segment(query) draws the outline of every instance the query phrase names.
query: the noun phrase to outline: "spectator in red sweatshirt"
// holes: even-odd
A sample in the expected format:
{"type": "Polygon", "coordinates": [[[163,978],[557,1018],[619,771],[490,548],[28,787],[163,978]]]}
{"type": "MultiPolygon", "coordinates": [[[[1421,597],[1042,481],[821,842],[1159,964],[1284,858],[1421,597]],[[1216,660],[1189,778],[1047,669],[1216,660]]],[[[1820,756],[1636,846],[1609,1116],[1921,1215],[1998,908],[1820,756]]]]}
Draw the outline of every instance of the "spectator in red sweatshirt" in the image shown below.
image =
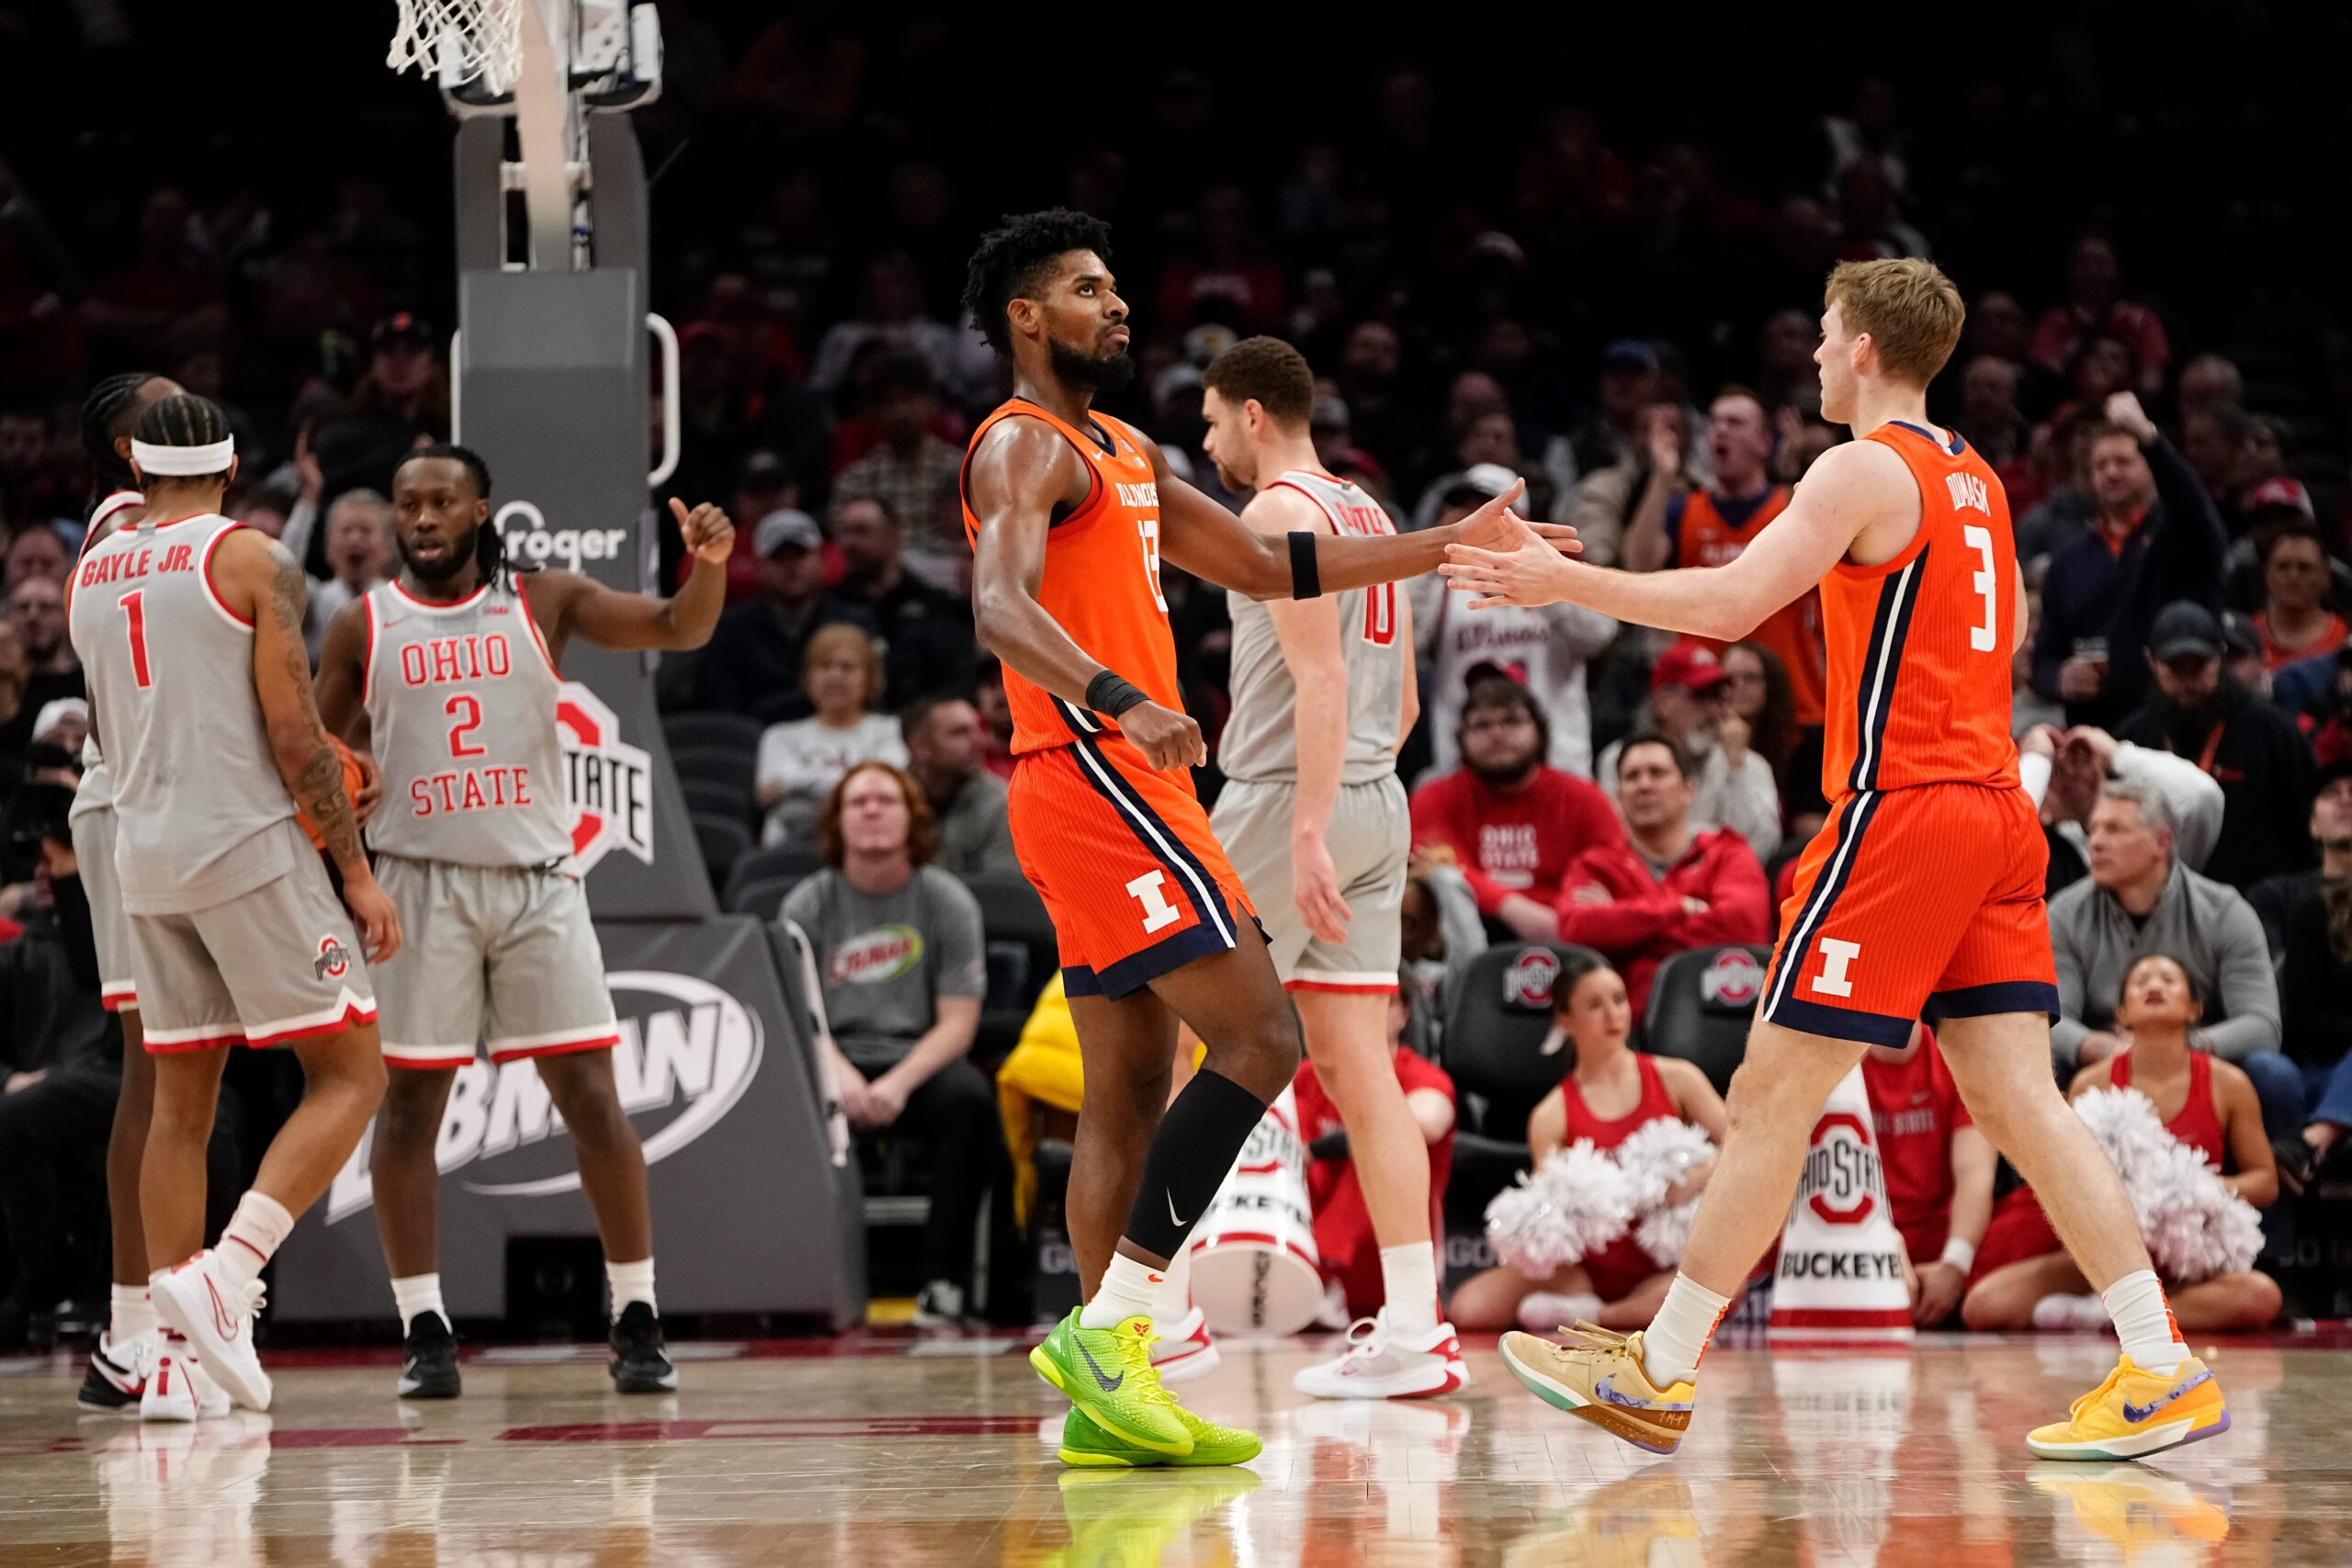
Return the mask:
{"type": "Polygon", "coordinates": [[[1550,942],[1559,937],[1556,907],[1564,876],[1576,856],[1593,847],[1624,848],[1624,832],[1606,796],[1592,783],[1544,762],[1549,744],[1547,717],[1532,693],[1499,672],[1472,679],[1462,706],[1457,737],[1463,767],[1421,786],[1410,799],[1414,845],[1450,857],[1461,869],[1487,921],[1516,939],[1550,942]]]}
{"type": "Polygon", "coordinates": [[[1557,938],[1600,951],[1624,976],[1636,1017],[1643,1012],[1653,976],[1665,958],[1686,949],[1724,943],[1761,943],[1769,938],[1768,890],[1762,866],[1739,833],[1729,829],[1693,833],[1689,821],[1696,787],[1692,766],[1679,745],[1660,731],[1642,731],[1624,740],[1615,758],[1619,803],[1631,842],[1589,848],[1569,867],[1556,908],[1557,938]]]}

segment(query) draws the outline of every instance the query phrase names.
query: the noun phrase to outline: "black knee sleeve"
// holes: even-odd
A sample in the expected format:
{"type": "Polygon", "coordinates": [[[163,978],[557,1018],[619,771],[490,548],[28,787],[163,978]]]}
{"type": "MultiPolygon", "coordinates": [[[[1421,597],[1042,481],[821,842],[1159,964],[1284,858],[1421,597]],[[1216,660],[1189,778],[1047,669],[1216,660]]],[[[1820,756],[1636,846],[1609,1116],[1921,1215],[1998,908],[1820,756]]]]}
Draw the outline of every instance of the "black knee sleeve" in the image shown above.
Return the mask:
{"type": "Polygon", "coordinates": [[[1204,1067],[1186,1086],[1168,1110],[1148,1150],[1143,1177],[1124,1234],[1125,1238],[1153,1257],[1173,1258],[1230,1170],[1247,1138],[1264,1114],[1266,1104],[1230,1079],[1204,1067]]]}

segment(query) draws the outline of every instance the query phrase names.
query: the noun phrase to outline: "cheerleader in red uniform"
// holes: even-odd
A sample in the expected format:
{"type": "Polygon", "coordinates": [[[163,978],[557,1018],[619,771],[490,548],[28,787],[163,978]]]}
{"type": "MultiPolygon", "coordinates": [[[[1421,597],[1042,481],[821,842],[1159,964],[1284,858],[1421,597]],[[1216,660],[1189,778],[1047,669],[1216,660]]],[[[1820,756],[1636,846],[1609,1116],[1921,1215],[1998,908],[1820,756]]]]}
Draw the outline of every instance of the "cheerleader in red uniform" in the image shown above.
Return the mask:
{"type": "MultiPolygon", "coordinates": [[[[2078,1072],[2069,1089],[2070,1099],[2108,1087],[2136,1089],[2149,1099],[2171,1134],[2197,1150],[2240,1198],[2257,1208],[2272,1202],[2279,1191],[2276,1168],[2252,1082],[2239,1067],[2191,1045],[2188,1034],[2201,1016],[2201,1002],[2182,965],[2169,956],[2149,955],[2129,971],[2114,1017],[2132,1043],[2128,1049],[2078,1072]]],[[[1962,1316],[1971,1329],[2105,1328],[2106,1311],[2065,1251],[2030,1189],[2018,1188],[2001,1199],[1976,1258],[1962,1316]]],[[[2186,1285],[2165,1282],[2177,1328],[2191,1333],[2260,1329],[2275,1319],[2282,1304],[2279,1288],[2269,1277],[2249,1268],[2186,1285]]]]}
{"type": "MultiPolygon", "coordinates": [[[[1628,1044],[1634,1019],[1623,976],[1603,962],[1573,958],[1565,962],[1553,991],[1554,1022],[1575,1055],[1572,1072],[1532,1111],[1527,1138],[1536,1167],[1556,1149],[1586,1138],[1602,1151],[1614,1149],[1636,1130],[1661,1117],[1694,1123],[1720,1145],[1727,1127],[1724,1102],[1702,1071],[1690,1062],[1635,1052],[1628,1044]]],[[[1582,1316],[1610,1328],[1637,1328],[1650,1321],[1676,1272],[1648,1257],[1629,1232],[1599,1254],[1533,1280],[1506,1264],[1485,1271],[1462,1285],[1450,1304],[1450,1319],[1461,1332],[1496,1331],[1519,1325],[1521,1303],[1539,1292],[1565,1298],[1555,1311],[1562,1323],[1582,1316]]],[[[1693,1167],[1666,1196],[1669,1205],[1686,1202],[1702,1190],[1714,1167],[1712,1159],[1693,1167]]]]}

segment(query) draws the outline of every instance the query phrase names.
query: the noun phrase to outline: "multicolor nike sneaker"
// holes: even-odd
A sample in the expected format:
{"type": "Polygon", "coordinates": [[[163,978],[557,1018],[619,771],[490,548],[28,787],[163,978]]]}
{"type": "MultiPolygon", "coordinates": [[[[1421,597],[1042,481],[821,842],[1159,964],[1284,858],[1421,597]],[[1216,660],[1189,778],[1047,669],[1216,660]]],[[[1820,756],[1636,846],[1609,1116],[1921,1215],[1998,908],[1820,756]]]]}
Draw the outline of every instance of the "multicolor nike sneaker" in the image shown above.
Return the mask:
{"type": "Polygon", "coordinates": [[[1257,1457],[1263,1448],[1260,1438],[1252,1432],[1214,1424],[1180,1405],[1175,1406],[1193,1438],[1192,1452],[1180,1458],[1120,1443],[1104,1432],[1075,1406],[1066,1416],[1057,1456],[1064,1464],[1080,1468],[1209,1467],[1242,1464],[1257,1457]]]}
{"type": "Polygon", "coordinates": [[[2062,1461],[2132,1460],[2221,1434],[2229,1428],[2230,1418],[2222,1393],[2210,1370],[2197,1357],[2187,1358],[2175,1374],[2158,1374],[2141,1370],[2125,1355],[2100,1386],[2072,1403],[2068,1420],[2034,1429],[2026,1439],[2028,1448],[2040,1459],[2062,1461]]]}
{"type": "Polygon", "coordinates": [[[1108,1329],[1091,1329],[1080,1326],[1080,1308],[1074,1308],[1029,1355],[1031,1365],[1108,1437],[1127,1446],[1178,1459],[1190,1455],[1194,1442],[1183,1410],[1163,1386],[1149,1357],[1154,1336],[1150,1317],[1138,1314],[1108,1329]]]}
{"type": "Polygon", "coordinates": [[[1654,1386],[1643,1368],[1642,1333],[1623,1336],[1581,1321],[1570,1332],[1581,1342],[1566,1346],[1521,1332],[1505,1333],[1498,1345],[1507,1367],[1522,1384],[1543,1400],[1651,1453],[1670,1454],[1677,1449],[1690,1422],[1695,1393],[1693,1383],[1681,1380],[1664,1389],[1654,1386]]]}

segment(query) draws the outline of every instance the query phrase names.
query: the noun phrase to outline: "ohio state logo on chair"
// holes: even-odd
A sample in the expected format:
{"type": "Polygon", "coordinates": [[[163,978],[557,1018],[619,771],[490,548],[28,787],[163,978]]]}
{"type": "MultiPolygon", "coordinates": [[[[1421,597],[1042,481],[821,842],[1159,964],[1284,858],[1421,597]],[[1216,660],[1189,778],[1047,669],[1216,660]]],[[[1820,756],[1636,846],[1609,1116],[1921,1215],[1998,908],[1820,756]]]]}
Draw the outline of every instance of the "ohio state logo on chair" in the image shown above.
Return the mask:
{"type": "Polygon", "coordinates": [[[1804,1175],[1781,1239],[1772,1291],[1769,1332],[1774,1338],[1880,1342],[1909,1339],[1913,1332],[1908,1289],[1904,1277],[1904,1244],[1892,1221],[1862,1075],[1857,1064],[1833,1089],[1813,1130],[1804,1175]]]}

